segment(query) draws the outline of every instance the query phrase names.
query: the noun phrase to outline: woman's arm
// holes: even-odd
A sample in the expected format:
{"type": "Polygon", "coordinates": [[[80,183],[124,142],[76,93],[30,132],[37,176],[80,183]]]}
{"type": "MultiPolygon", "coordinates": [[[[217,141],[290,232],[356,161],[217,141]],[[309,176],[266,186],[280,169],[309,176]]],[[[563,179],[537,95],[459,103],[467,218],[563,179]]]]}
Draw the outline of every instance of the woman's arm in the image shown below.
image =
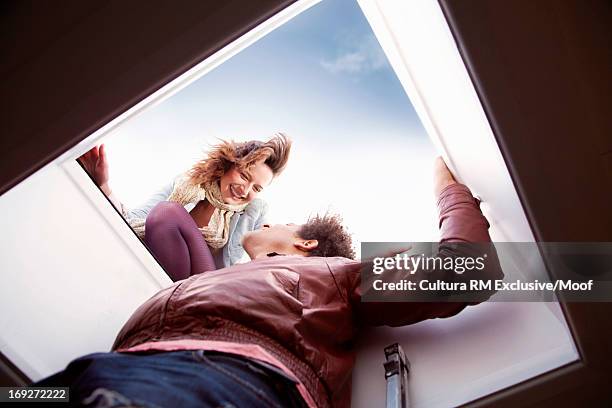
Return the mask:
{"type": "Polygon", "coordinates": [[[157,191],[146,200],[141,206],[132,209],[128,209],[122,206],[122,215],[129,221],[135,219],[146,219],[150,211],[159,203],[163,201],[167,201],[168,198],[171,194],[174,188],[175,181],[167,184],[157,191]]]}
{"type": "Polygon", "coordinates": [[[109,166],[104,143],[99,146],[96,146],[78,158],[79,162],[88,173],[117,210],[129,221],[133,219],[140,219],[144,220],[148,214],[159,202],[167,200],[173,190],[176,179],[153,194],[144,204],[137,208],[131,209],[126,208],[112,190],[109,183],[109,166]]]}
{"type": "Polygon", "coordinates": [[[260,205],[260,210],[259,215],[254,224],[253,229],[254,230],[258,230],[258,229],[262,228],[263,225],[268,223],[268,206],[266,202],[262,200],[259,200],[261,204],[260,205]]]}
{"type": "Polygon", "coordinates": [[[96,146],[77,159],[78,161],[111,202],[121,213],[124,213],[122,204],[118,198],[113,192],[109,184],[109,169],[105,146],[103,143],[99,146],[96,146]]]}
{"type": "Polygon", "coordinates": [[[243,214],[235,214],[234,217],[239,217],[236,227],[233,229],[232,234],[229,238],[228,242],[224,248],[223,262],[223,266],[227,267],[234,264],[248,259],[243,247],[240,244],[242,236],[247,232],[259,229],[268,222],[267,218],[268,206],[266,202],[257,198],[248,205],[243,214]]]}

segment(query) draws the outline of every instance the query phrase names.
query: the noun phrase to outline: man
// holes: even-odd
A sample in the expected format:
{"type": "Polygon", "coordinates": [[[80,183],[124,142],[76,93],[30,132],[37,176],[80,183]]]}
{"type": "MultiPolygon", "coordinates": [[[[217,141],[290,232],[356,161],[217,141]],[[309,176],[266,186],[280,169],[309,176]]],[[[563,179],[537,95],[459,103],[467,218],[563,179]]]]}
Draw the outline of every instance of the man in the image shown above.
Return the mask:
{"type": "MultiPolygon", "coordinates": [[[[71,385],[71,400],[96,406],[319,406],[350,406],[351,372],[354,364],[355,352],[352,346],[363,327],[374,325],[405,325],[432,318],[453,316],[472,302],[419,302],[391,303],[362,301],[360,270],[363,264],[349,259],[354,256],[350,237],[335,216],[314,217],[304,225],[284,225],[266,226],[243,237],[243,246],[251,258],[251,262],[193,276],[157,293],[137,310],[119,333],[113,347],[114,353],[100,353],[84,357],[71,363],[66,370],[37,385],[71,385]]],[[[460,257],[462,253],[447,242],[490,242],[487,222],[468,188],[456,182],[442,160],[437,159],[435,171],[435,188],[440,213],[441,245],[447,257],[460,257]]],[[[500,270],[495,265],[486,272],[499,276],[500,270]]]]}

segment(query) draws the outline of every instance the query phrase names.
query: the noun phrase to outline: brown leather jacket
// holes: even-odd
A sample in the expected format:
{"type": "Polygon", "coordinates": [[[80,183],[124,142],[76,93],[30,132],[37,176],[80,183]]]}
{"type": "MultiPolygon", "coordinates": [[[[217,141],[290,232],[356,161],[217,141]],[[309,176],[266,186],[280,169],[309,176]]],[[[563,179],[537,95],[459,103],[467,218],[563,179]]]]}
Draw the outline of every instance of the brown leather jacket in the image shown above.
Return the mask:
{"type": "MultiPolygon", "coordinates": [[[[185,339],[203,339],[256,344],[261,346],[291,369],[307,388],[319,406],[350,406],[351,374],[355,357],[354,342],[364,326],[377,325],[406,325],[427,319],[452,316],[466,307],[467,303],[375,303],[361,302],[360,285],[360,262],[342,258],[275,256],[193,276],[159,292],[141,306],[127,322],[117,337],[113,349],[122,349],[153,341],[185,339]]],[[[490,242],[487,222],[467,187],[456,183],[442,192],[438,201],[442,241],[490,242]]],[[[496,270],[491,272],[501,278],[501,270],[496,270]]]]}

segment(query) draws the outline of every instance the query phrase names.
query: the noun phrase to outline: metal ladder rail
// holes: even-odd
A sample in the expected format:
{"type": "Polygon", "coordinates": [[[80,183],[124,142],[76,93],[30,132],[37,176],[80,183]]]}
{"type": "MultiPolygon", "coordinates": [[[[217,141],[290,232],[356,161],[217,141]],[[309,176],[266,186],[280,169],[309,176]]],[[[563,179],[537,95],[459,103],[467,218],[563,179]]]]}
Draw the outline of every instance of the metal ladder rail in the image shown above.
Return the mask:
{"type": "Polygon", "coordinates": [[[405,355],[404,351],[398,343],[395,343],[384,348],[386,360],[384,364],[386,384],[386,408],[408,408],[408,403],[407,397],[408,375],[410,368],[410,364],[405,355]]]}

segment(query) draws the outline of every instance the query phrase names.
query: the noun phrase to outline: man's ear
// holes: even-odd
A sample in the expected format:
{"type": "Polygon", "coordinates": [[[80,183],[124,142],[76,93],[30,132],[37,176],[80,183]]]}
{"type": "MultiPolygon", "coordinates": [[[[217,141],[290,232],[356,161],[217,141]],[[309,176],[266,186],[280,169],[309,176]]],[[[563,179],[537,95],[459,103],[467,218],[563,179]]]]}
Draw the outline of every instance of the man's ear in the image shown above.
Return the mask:
{"type": "Polygon", "coordinates": [[[309,252],[317,248],[318,246],[318,241],[316,240],[299,240],[294,243],[294,246],[298,249],[305,252],[309,252]]]}

